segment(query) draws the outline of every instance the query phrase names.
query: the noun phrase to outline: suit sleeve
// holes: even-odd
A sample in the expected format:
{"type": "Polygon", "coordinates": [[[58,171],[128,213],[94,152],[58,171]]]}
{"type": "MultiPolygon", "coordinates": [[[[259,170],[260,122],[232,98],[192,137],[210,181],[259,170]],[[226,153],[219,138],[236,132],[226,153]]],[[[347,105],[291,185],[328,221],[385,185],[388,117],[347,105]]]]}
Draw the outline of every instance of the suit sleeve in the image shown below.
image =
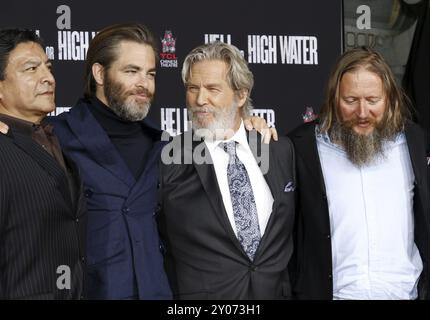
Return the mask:
{"type": "MultiPolygon", "coordinates": [[[[3,167],[1,159],[0,160],[0,242],[2,237],[4,228],[4,222],[6,214],[8,207],[8,199],[6,193],[7,192],[5,184],[5,175],[3,171],[3,167]]],[[[0,150],[1,153],[4,150],[0,150]]]]}
{"type": "Polygon", "coordinates": [[[3,254],[4,250],[3,251],[4,243],[4,228],[5,222],[4,222],[7,211],[8,206],[5,187],[5,176],[3,172],[1,158],[0,161],[0,299],[4,299],[4,280],[2,276],[4,272],[3,268],[5,263],[3,254]]]}

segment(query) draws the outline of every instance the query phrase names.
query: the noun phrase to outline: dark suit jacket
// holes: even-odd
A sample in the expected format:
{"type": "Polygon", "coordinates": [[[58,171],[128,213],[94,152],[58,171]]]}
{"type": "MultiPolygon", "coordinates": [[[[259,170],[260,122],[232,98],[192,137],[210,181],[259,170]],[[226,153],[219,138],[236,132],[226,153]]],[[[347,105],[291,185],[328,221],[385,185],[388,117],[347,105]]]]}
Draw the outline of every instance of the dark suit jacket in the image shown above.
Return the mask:
{"type": "MultiPolygon", "coordinates": [[[[298,201],[297,206],[298,213],[297,220],[297,236],[295,256],[296,264],[296,279],[294,287],[294,292],[299,299],[332,299],[333,290],[332,277],[332,266],[331,235],[327,198],[315,136],[315,122],[302,125],[289,134],[294,146],[296,154],[297,186],[298,201]]],[[[427,158],[430,153],[429,144],[424,132],[415,124],[409,123],[406,128],[405,133],[416,181],[414,194],[415,241],[424,264],[424,269],[420,279],[419,290],[419,298],[430,298],[429,288],[430,236],[430,169],[427,158]]]]}
{"type": "Polygon", "coordinates": [[[72,179],[70,185],[64,171],[54,158],[28,136],[15,131],[12,127],[7,135],[0,135],[0,299],[78,299],[82,297],[83,289],[83,273],[86,208],[81,194],[80,183],[77,170],[73,163],[65,159],[72,179]],[[63,271],[62,266],[70,267],[70,289],[58,289],[57,282],[67,286],[67,280],[62,281],[61,275],[67,277],[68,271],[63,271]]]}
{"type": "MultiPolygon", "coordinates": [[[[272,142],[268,148],[270,153],[269,170],[264,176],[274,197],[273,210],[253,262],[249,260],[235,235],[225,210],[213,165],[209,164],[201,164],[188,158],[184,164],[161,164],[160,209],[158,213],[160,231],[165,247],[165,263],[168,276],[175,298],[182,299],[284,299],[290,297],[291,293],[290,281],[287,268],[293,248],[292,235],[295,210],[295,191],[283,192],[288,181],[294,183],[294,157],[292,145],[289,139],[284,138],[277,142],[272,142]]],[[[203,142],[198,142],[188,148],[186,143],[180,142],[180,150],[188,156],[192,152],[201,153],[201,148],[205,146],[203,142]]],[[[206,156],[210,159],[209,151],[205,150],[206,156]]],[[[176,142],[183,140],[183,135],[176,142]]],[[[260,135],[257,140],[261,142],[260,135]]]]}
{"type": "Polygon", "coordinates": [[[80,169],[88,210],[86,295],[90,299],[171,299],[171,293],[164,270],[159,237],[154,213],[157,203],[158,163],[161,150],[164,144],[160,139],[161,131],[154,129],[154,145],[148,158],[144,171],[137,181],[130,171],[127,165],[103,129],[89,110],[92,106],[88,100],[82,99],[69,112],[48,119],[54,127],[64,153],[72,159],[80,169]]]}

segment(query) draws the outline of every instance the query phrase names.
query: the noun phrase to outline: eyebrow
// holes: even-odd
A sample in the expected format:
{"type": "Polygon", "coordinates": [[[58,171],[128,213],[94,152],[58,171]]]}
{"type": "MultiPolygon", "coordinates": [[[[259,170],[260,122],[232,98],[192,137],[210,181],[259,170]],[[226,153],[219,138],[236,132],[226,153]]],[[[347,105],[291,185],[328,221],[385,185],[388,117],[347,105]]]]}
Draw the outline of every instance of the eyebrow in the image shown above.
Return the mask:
{"type": "Polygon", "coordinates": [[[23,64],[24,66],[31,65],[39,65],[43,64],[52,65],[52,60],[48,59],[44,61],[42,61],[38,59],[28,59],[30,60],[26,60],[23,64]]]}
{"type": "MultiPolygon", "coordinates": [[[[129,65],[125,65],[122,69],[124,70],[125,69],[129,69],[129,68],[138,70],[142,70],[143,69],[139,66],[132,64],[127,64],[129,65]]],[[[156,70],[156,68],[152,68],[147,71],[149,72],[155,72],[156,70]]]]}
{"type": "Polygon", "coordinates": [[[43,63],[42,61],[38,59],[34,59],[30,58],[29,60],[25,60],[23,63],[23,65],[39,65],[43,63]]]}
{"type": "MultiPolygon", "coordinates": [[[[202,84],[202,86],[207,88],[208,87],[220,87],[223,85],[220,83],[209,83],[205,84],[202,84]]],[[[192,81],[189,81],[185,84],[188,86],[199,86],[199,84],[191,82],[192,81]]]]}
{"type": "Polygon", "coordinates": [[[220,87],[222,86],[221,83],[209,83],[204,85],[206,87],[220,87]]]}
{"type": "Polygon", "coordinates": [[[128,69],[132,68],[130,69],[135,69],[139,70],[142,69],[138,66],[133,64],[127,64],[129,65],[125,65],[122,69],[128,69]]]}

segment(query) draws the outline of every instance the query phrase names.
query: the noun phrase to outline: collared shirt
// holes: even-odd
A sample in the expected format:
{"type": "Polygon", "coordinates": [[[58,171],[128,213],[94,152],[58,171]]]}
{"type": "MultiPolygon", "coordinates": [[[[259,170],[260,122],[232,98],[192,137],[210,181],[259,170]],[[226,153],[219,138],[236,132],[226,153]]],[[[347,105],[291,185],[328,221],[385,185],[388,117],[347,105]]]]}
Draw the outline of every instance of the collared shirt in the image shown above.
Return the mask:
{"type": "Polygon", "coordinates": [[[349,161],[343,148],[331,142],[327,134],[320,134],[317,127],[317,145],[327,193],[331,232],[333,275],[333,299],[417,299],[417,284],[424,265],[414,241],[414,216],[413,212],[414,176],[405,136],[402,132],[394,141],[387,141],[384,146],[385,156],[377,159],[370,165],[359,168],[349,161]]]}
{"type": "Polygon", "coordinates": [[[218,184],[226,211],[231,225],[237,237],[237,231],[235,223],[227,175],[227,168],[229,160],[229,156],[219,144],[223,142],[232,141],[237,141],[236,150],[236,154],[239,159],[244,165],[249,176],[255,199],[261,236],[264,234],[271,213],[274,200],[268,185],[249,146],[243,122],[242,121],[240,127],[232,138],[224,141],[220,140],[211,141],[205,139],[205,143],[210,153],[213,162],[218,184]]]}
{"type": "Polygon", "coordinates": [[[4,122],[14,130],[22,134],[30,136],[33,140],[37,143],[56,160],[59,165],[67,172],[66,166],[59,142],[55,135],[53,133],[53,129],[52,125],[48,124],[36,124],[28,121],[3,114],[0,114],[0,121],[4,122]]]}

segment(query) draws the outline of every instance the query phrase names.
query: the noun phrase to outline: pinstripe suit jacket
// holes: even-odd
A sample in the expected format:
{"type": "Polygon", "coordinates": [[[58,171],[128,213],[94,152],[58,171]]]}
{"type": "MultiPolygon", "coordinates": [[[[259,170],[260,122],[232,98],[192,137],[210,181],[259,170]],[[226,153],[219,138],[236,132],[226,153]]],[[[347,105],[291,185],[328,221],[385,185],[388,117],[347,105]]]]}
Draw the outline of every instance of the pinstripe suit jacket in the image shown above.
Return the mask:
{"type": "Polygon", "coordinates": [[[73,299],[81,297],[83,290],[83,281],[85,210],[76,169],[72,163],[65,158],[73,183],[69,185],[65,171],[46,151],[29,137],[12,129],[5,135],[0,135],[0,299],[73,299]],[[73,193],[71,188],[76,188],[73,193]],[[72,194],[77,196],[72,199],[72,194]]]}

